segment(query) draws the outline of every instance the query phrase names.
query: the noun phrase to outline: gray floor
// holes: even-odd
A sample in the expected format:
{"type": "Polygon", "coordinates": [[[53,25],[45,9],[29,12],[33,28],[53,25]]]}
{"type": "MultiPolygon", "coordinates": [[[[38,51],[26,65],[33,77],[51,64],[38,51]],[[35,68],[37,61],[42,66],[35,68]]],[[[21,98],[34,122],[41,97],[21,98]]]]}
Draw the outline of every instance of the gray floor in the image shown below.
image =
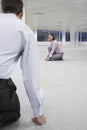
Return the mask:
{"type": "MultiPolygon", "coordinates": [[[[30,118],[31,118],[33,114],[31,109],[30,104],[26,95],[22,80],[21,72],[19,68],[19,66],[17,66],[12,76],[14,80],[18,87],[18,93],[21,103],[21,117],[19,121],[6,127],[1,129],[2,130],[87,130],[87,46],[66,46],[68,47],[63,47],[64,53],[64,60],[62,61],[53,61],[47,62],[45,77],[45,83],[43,88],[44,94],[44,112],[46,116],[47,120],[47,123],[43,126],[38,126],[33,123],[30,118]]],[[[45,59],[46,46],[40,46],[39,48],[40,50],[41,60],[45,59]]],[[[45,63],[44,61],[41,63],[45,63]]]]}

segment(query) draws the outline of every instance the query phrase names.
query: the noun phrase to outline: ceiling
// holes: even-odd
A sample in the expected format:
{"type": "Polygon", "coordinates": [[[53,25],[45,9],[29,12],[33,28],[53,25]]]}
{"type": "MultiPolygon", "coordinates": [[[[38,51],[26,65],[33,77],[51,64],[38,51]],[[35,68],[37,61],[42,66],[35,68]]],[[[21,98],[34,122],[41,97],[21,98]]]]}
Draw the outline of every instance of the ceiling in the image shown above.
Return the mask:
{"type": "Polygon", "coordinates": [[[26,23],[28,25],[34,30],[39,29],[44,29],[49,30],[47,29],[54,30],[71,30],[69,29],[74,28],[76,30],[82,30],[87,31],[87,0],[23,0],[24,2],[25,9],[26,23]]]}

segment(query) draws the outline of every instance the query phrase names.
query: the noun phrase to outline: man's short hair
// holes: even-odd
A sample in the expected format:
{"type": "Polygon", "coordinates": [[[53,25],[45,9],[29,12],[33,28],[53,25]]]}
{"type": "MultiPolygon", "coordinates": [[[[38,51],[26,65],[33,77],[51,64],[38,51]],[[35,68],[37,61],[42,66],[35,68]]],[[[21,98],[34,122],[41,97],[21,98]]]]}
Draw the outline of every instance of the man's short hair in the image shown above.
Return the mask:
{"type": "Polygon", "coordinates": [[[18,15],[22,12],[23,8],[23,1],[21,0],[1,0],[2,10],[4,13],[16,13],[14,14],[18,15]]]}

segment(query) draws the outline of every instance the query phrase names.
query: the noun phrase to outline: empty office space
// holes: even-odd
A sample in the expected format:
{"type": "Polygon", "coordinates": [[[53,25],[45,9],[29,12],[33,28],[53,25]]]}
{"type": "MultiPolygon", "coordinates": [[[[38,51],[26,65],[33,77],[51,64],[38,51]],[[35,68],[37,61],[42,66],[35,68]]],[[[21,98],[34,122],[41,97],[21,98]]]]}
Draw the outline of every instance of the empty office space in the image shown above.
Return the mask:
{"type": "MultiPolygon", "coordinates": [[[[23,80],[23,72],[20,64],[21,62],[21,57],[15,66],[12,72],[11,77],[15,84],[17,88],[17,92],[20,102],[21,109],[20,111],[21,115],[19,119],[15,122],[1,126],[0,125],[0,130],[87,130],[87,0],[49,0],[51,1],[45,0],[44,1],[38,0],[23,0],[24,5],[23,12],[22,22],[28,26],[34,33],[35,38],[37,42],[37,46],[39,54],[40,64],[40,86],[43,92],[43,113],[46,118],[46,123],[42,125],[39,125],[33,122],[31,118],[35,116],[34,115],[29,98],[28,98],[27,94],[23,80]],[[63,55],[62,59],[54,60],[46,59],[48,52],[48,48],[50,44],[49,35],[54,34],[56,40],[61,48],[63,55]]],[[[1,15],[2,13],[1,2],[0,5],[0,9],[1,15]]],[[[2,55],[1,50],[0,52],[0,58],[2,55]]],[[[37,59],[33,59],[33,61],[35,60],[37,59]]]]}

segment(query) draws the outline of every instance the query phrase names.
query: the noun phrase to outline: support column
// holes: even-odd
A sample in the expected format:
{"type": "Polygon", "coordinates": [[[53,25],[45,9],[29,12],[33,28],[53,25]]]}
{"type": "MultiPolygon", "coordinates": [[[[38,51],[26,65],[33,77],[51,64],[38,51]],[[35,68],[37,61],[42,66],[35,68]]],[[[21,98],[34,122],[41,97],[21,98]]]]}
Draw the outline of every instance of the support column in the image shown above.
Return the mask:
{"type": "Polygon", "coordinates": [[[35,36],[37,42],[37,30],[35,30],[35,36]]]}
{"type": "Polygon", "coordinates": [[[36,40],[37,42],[37,28],[38,20],[38,16],[37,13],[34,17],[34,22],[35,20],[34,25],[34,32],[36,40]]]}
{"type": "Polygon", "coordinates": [[[59,40],[59,44],[60,42],[60,29],[58,32],[59,36],[58,35],[59,40]]]}
{"type": "Polygon", "coordinates": [[[61,43],[61,35],[62,27],[62,23],[60,21],[59,27],[59,31],[58,29],[59,33],[59,43],[61,43]]]}
{"type": "Polygon", "coordinates": [[[66,34],[65,29],[65,27],[62,32],[62,43],[65,47],[66,40],[65,39],[65,32],[66,34]]]}
{"type": "Polygon", "coordinates": [[[70,43],[73,45],[75,45],[75,29],[72,25],[70,28],[70,43]]]}
{"type": "Polygon", "coordinates": [[[23,8],[23,15],[22,20],[25,24],[25,8],[23,8]]]}
{"type": "Polygon", "coordinates": [[[80,39],[79,46],[82,42],[82,31],[80,31],[80,39]]]}
{"type": "Polygon", "coordinates": [[[60,30],[59,32],[60,28],[59,30],[59,25],[56,25],[57,27],[58,34],[57,32],[58,36],[57,37],[58,42],[60,42],[60,32],[59,34],[60,30]]]}
{"type": "Polygon", "coordinates": [[[76,31],[76,44],[77,46],[79,41],[78,40],[78,31],[76,31]]]}

